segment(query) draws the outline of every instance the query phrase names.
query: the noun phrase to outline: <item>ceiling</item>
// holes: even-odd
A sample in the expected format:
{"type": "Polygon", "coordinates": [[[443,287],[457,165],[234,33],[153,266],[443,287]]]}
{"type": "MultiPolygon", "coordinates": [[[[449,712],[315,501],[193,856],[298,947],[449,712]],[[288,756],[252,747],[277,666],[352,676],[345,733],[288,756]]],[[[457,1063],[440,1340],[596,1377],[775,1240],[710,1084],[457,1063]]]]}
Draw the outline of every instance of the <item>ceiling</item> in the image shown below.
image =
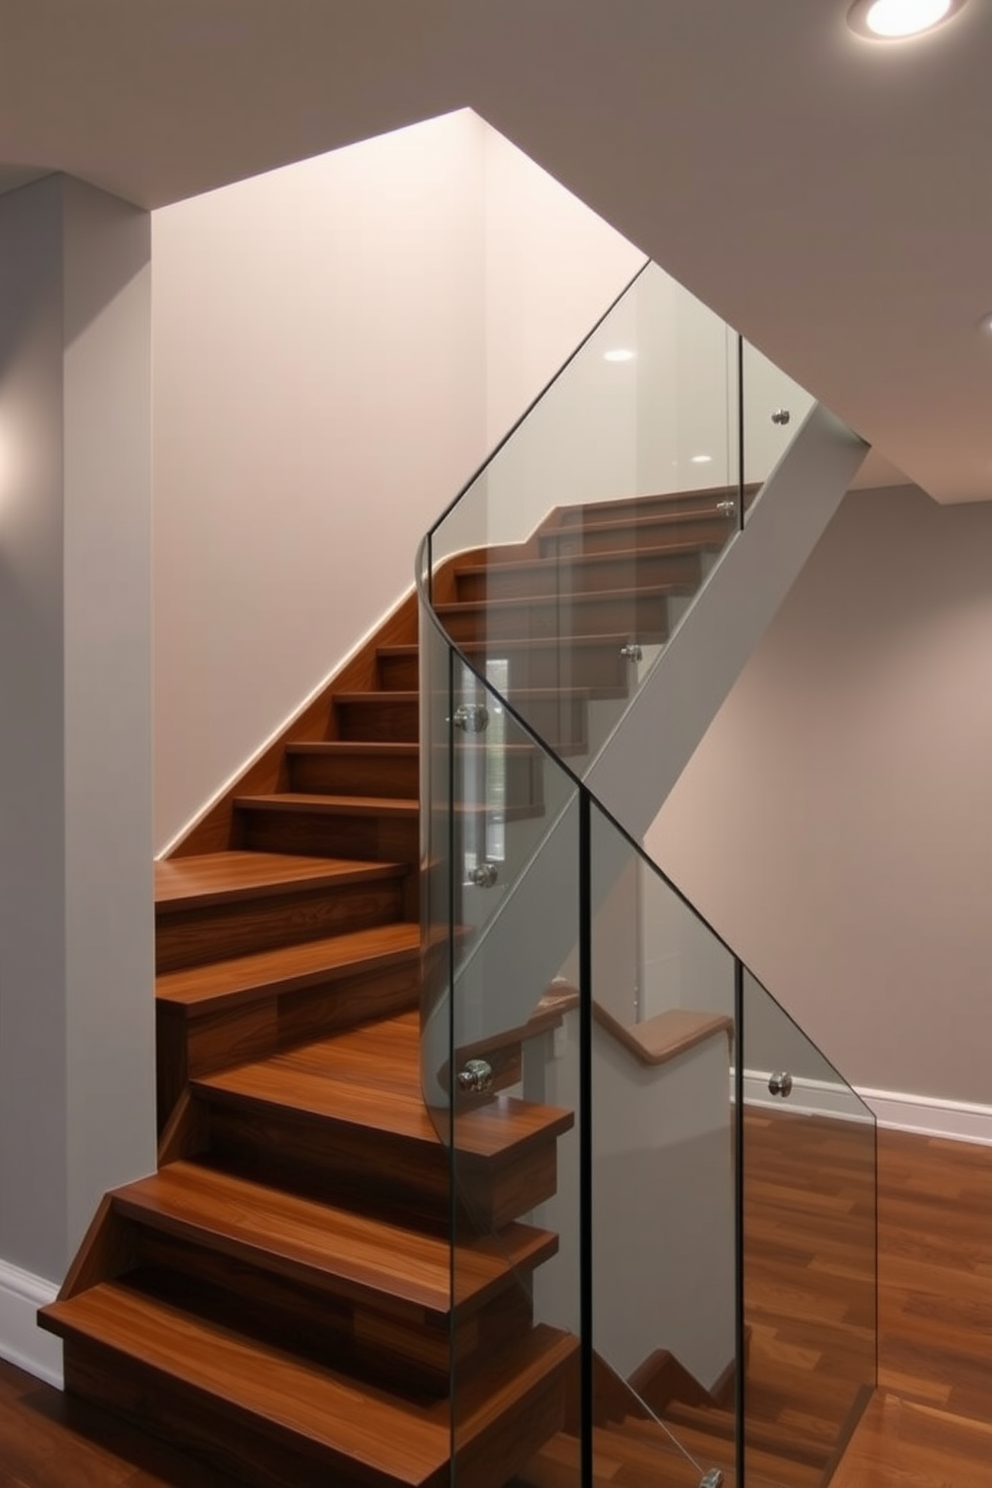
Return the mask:
{"type": "Polygon", "coordinates": [[[992,191],[990,187],[992,0],[975,0],[932,37],[888,46],[858,39],[846,28],[844,0],[398,0],[0,0],[0,190],[58,168],[152,208],[452,108],[472,106],[695,292],[865,436],[882,456],[941,502],[992,498],[992,339],[975,328],[992,306],[992,191]]]}

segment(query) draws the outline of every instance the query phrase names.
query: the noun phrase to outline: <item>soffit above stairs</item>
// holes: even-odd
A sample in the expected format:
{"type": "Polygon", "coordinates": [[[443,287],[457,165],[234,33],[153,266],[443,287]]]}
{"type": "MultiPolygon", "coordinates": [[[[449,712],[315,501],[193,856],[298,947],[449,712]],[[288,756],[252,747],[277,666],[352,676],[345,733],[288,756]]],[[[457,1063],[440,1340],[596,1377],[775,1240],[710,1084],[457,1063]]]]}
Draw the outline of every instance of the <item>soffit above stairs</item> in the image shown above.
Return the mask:
{"type": "Polygon", "coordinates": [[[457,107],[473,106],[839,413],[909,477],[944,502],[992,497],[987,405],[992,349],[974,325],[992,306],[992,200],[986,188],[992,100],[985,73],[992,50],[992,8],[977,1],[928,41],[886,48],[856,40],[844,25],[846,0],[806,7],[791,0],[696,0],[681,7],[638,0],[361,0],[159,0],[105,0],[84,7],[71,0],[0,0],[0,162],[34,173],[60,168],[151,208],[457,107]]]}

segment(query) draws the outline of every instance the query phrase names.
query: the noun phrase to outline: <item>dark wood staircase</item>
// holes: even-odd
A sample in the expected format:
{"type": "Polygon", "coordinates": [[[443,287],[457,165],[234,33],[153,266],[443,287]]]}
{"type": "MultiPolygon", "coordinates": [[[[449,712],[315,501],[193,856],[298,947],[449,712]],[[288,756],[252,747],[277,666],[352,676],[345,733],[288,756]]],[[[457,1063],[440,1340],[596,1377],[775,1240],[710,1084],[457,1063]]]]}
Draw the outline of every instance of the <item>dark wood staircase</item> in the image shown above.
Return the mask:
{"type": "MultiPolygon", "coordinates": [[[[459,1122],[461,1200],[476,1229],[460,1223],[454,1297],[449,1242],[451,1199],[448,1156],[421,1096],[418,1010],[421,981],[418,869],[418,665],[415,604],[410,598],[156,870],[159,1171],[107,1195],[56,1302],[42,1311],[41,1324],[64,1339],[66,1390],[127,1416],[255,1488],[386,1488],[447,1483],[452,1449],[451,1357],[458,1358],[456,1463],[469,1488],[500,1488],[562,1430],[577,1343],[570,1335],[533,1321],[528,1276],[555,1253],[557,1238],[525,1220],[554,1191],[556,1139],[572,1125],[572,1112],[531,1104],[504,1091],[465,1108],[459,1122]]],[[[462,556],[438,577],[436,606],[470,659],[481,654],[477,617],[488,602],[487,635],[504,631],[512,686],[563,753],[583,748],[588,700],[626,695],[625,642],[668,635],[668,599],[697,585],[703,553],[721,547],[732,527],[723,491],[554,511],[526,545],[462,556]],[[571,551],[568,626],[576,642],[563,680],[559,651],[541,637],[561,630],[560,553],[571,551]]],[[[510,763],[508,816],[541,812],[541,761],[529,747],[510,763]]]]}

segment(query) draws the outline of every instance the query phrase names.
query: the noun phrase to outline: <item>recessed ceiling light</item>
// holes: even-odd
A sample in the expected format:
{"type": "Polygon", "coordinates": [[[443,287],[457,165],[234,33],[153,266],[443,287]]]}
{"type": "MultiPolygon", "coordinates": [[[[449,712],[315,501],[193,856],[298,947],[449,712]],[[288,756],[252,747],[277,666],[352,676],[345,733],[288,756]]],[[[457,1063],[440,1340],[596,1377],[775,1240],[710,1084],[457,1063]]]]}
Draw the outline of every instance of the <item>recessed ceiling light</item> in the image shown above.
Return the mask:
{"type": "Polygon", "coordinates": [[[604,360],[611,362],[624,362],[632,360],[635,356],[635,352],[628,348],[615,348],[604,352],[604,360]]]}
{"type": "Polygon", "coordinates": [[[691,457],[691,463],[696,464],[702,464],[711,463],[713,458],[710,454],[698,454],[691,457]]]}
{"type": "Polygon", "coordinates": [[[948,19],[963,7],[965,0],[855,0],[848,13],[848,23],[858,34],[874,40],[896,40],[916,36],[931,30],[948,19]]]}

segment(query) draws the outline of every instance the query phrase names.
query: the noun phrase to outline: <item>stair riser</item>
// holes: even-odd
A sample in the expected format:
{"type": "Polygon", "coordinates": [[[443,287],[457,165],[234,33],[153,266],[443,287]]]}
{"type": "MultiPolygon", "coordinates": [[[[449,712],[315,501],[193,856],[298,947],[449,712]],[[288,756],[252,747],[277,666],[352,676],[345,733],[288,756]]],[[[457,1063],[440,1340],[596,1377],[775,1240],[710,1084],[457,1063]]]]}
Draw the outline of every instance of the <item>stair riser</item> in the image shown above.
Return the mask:
{"type": "Polygon", "coordinates": [[[708,549],[720,550],[736,528],[736,524],[725,516],[697,519],[686,517],[670,522],[618,522],[600,530],[578,524],[543,536],[540,540],[540,555],[551,560],[662,546],[666,542],[692,544],[708,549]]]}
{"type": "Polygon", "coordinates": [[[351,1028],[374,1018],[391,1016],[418,1007],[421,981],[419,955],[411,954],[404,962],[370,972],[357,972],[300,990],[283,992],[200,1015],[187,1015],[185,1009],[159,1004],[157,1012],[157,1037],[159,1088],[167,1092],[164,1116],[168,1115],[188,1079],[269,1055],[301,1043],[351,1028]]]}
{"type": "Polygon", "coordinates": [[[679,555],[642,557],[637,561],[621,558],[559,564],[549,561],[540,566],[519,571],[496,564],[483,573],[476,572],[459,574],[456,579],[457,598],[461,602],[490,601],[503,599],[561,595],[566,602],[570,596],[596,594],[605,590],[643,588],[672,584],[687,588],[697,587],[702,576],[699,554],[679,555]]]}
{"type": "MultiPolygon", "coordinates": [[[[335,1488],[400,1488],[397,1480],[333,1452],[321,1451],[277,1426],[261,1430],[253,1417],[180,1385],[133,1358],[88,1342],[67,1341],[64,1349],[65,1385],[67,1392],[140,1423],[143,1429],[183,1449],[219,1471],[227,1472],[247,1488],[324,1488],[333,1483],[335,1488]]],[[[425,1481],[419,1488],[447,1488],[447,1473],[438,1472],[425,1481]]]]}
{"type": "Polygon", "coordinates": [[[587,724],[587,702],[585,698],[521,695],[511,691],[507,699],[522,719],[545,741],[553,748],[557,746],[567,750],[585,747],[588,735],[587,724]]]}
{"type": "Polygon", "coordinates": [[[331,795],[375,796],[399,798],[417,798],[419,791],[419,762],[417,756],[379,759],[356,754],[351,756],[289,755],[290,790],[305,793],[323,793],[331,795]]]}
{"type": "MultiPolygon", "coordinates": [[[[628,685],[632,663],[620,653],[625,641],[618,639],[608,645],[579,643],[565,650],[551,643],[540,647],[506,643],[498,655],[508,663],[507,688],[511,690],[552,687],[563,688],[588,688],[594,695],[599,688],[610,692],[628,685]]],[[[486,656],[470,657],[484,670],[486,656]]],[[[493,646],[485,648],[490,656],[497,654],[493,646]]]]}
{"type": "MultiPolygon", "coordinates": [[[[333,1277],[311,1285],[186,1240],[137,1226],[136,1253],[139,1266],[152,1269],[142,1280],[142,1289],[148,1294],[309,1360],[321,1367],[351,1374],[379,1387],[441,1398],[450,1384],[451,1329],[448,1315],[433,1313],[384,1297],[350,1295],[346,1283],[335,1286],[333,1277]]],[[[463,1352],[477,1332],[462,1341],[463,1352]]]]}
{"type": "MultiPolygon", "coordinates": [[[[202,1086],[197,1093],[209,1103],[209,1148],[211,1161],[236,1174],[403,1224],[445,1234],[450,1218],[448,1153],[438,1142],[424,1142],[333,1121],[309,1119],[297,1113],[244,1101],[219,1102],[202,1086]]],[[[556,1144],[548,1139],[501,1163],[497,1169],[465,1154],[459,1161],[459,1184],[479,1226],[497,1228],[526,1213],[554,1194],[557,1180],[556,1144]]]]}
{"type": "MultiPolygon", "coordinates": [[[[532,750],[522,753],[508,753],[500,762],[505,773],[505,801],[507,816],[512,819],[514,812],[525,815],[542,812],[544,804],[544,761],[536,745],[532,750]]],[[[473,747],[469,745],[459,752],[461,762],[466,770],[471,769],[473,747]]],[[[485,751],[478,767],[484,771],[489,759],[485,751]]],[[[484,773],[480,778],[485,779],[484,773]]]]}
{"type": "Polygon", "coordinates": [[[239,808],[243,844],[248,850],[317,856],[323,855],[368,861],[417,863],[419,854],[419,828],[416,815],[400,818],[373,815],[351,816],[320,812],[239,808]]]}
{"type": "Polygon", "coordinates": [[[156,939],[156,970],[162,972],[333,935],[403,919],[410,890],[405,879],[410,875],[398,875],[371,883],[360,883],[252,899],[250,915],[239,900],[158,915],[156,939]]]}
{"type": "Polygon", "coordinates": [[[450,1390],[452,1347],[462,1384],[484,1367],[493,1351],[532,1327],[532,1310],[527,1292],[511,1272],[502,1289],[480,1308],[452,1322],[448,1312],[430,1310],[329,1277],[309,1283],[183,1238],[134,1224],[134,1255],[138,1266],[150,1269],[141,1285],[146,1294],[187,1309],[194,1303],[196,1314],[333,1369],[407,1396],[444,1398],[450,1390]]]}
{"type": "MultiPolygon", "coordinates": [[[[561,1428],[564,1419],[566,1382],[569,1371],[567,1363],[545,1379],[511,1410],[506,1412],[466,1446],[459,1446],[457,1425],[454,1433],[455,1445],[452,1482],[471,1488],[503,1488],[517,1471],[561,1428]]],[[[559,1488],[567,1488],[565,1479],[559,1488]]]]}
{"type": "Polygon", "coordinates": [[[377,696],[368,701],[343,703],[335,701],[335,709],[339,738],[348,741],[387,742],[417,742],[419,735],[419,702],[392,701],[385,695],[377,696]]]}
{"type": "Polygon", "coordinates": [[[646,595],[637,599],[608,599],[589,597],[574,603],[521,602],[506,608],[442,614],[444,628],[456,642],[486,641],[490,654],[494,652],[494,641],[547,637],[569,646],[573,638],[622,633],[658,640],[667,639],[667,603],[665,595],[646,595]]]}
{"type": "Polygon", "coordinates": [[[419,658],[417,654],[392,655],[379,653],[378,662],[379,684],[383,690],[409,690],[416,691],[419,687],[419,658]]]}

